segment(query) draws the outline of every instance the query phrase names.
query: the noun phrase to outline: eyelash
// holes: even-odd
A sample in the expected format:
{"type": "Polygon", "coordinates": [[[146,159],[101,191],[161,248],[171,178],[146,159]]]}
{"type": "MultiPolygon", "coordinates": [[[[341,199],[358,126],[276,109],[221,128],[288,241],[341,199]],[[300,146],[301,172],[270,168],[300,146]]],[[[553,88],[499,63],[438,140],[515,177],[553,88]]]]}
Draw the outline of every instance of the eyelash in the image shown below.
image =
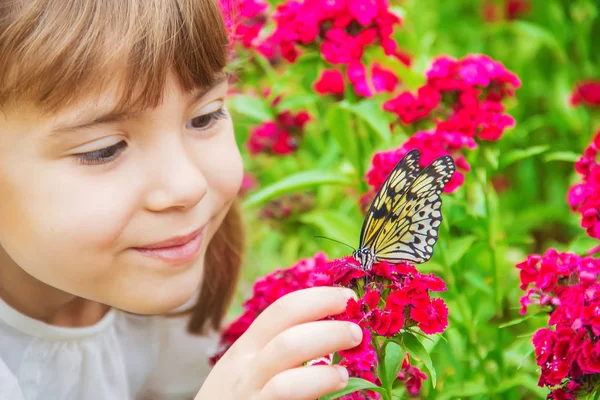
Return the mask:
{"type": "MultiPolygon", "coordinates": [[[[79,163],[85,165],[93,165],[104,164],[112,161],[118,157],[120,153],[126,149],[127,144],[124,140],[113,145],[100,149],[89,152],[74,154],[74,155],[79,163]]],[[[208,126],[200,128],[190,128],[195,129],[206,130],[212,128],[218,121],[218,120],[227,118],[229,114],[225,109],[221,108],[219,110],[206,114],[195,117],[191,121],[200,118],[209,118],[208,126]]],[[[186,122],[186,128],[188,125],[186,122]]]]}

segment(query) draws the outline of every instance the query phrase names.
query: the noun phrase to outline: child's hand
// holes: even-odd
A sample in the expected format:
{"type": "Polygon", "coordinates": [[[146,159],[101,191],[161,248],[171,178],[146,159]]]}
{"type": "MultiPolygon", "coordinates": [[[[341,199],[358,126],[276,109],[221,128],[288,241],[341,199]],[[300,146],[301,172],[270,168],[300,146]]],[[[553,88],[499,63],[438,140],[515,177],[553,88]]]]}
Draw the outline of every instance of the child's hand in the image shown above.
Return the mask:
{"type": "Polygon", "coordinates": [[[318,358],[337,351],[352,348],[362,341],[362,332],[359,326],[351,322],[335,321],[318,321],[327,316],[342,313],[349,298],[354,297],[354,293],[350,289],[327,287],[315,287],[294,292],[282,297],[262,312],[249,328],[222,357],[208,376],[195,400],[311,400],[346,387],[348,376],[344,367],[324,365],[302,366],[303,362],[318,358]]]}

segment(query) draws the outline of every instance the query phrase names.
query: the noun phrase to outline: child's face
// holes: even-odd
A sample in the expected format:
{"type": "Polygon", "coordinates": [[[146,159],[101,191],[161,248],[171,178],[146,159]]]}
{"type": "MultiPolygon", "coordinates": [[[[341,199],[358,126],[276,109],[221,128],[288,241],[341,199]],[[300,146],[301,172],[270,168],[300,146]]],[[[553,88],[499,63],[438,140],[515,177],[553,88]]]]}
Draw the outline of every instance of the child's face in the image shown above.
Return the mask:
{"type": "Polygon", "coordinates": [[[158,107],[133,115],[104,117],[116,100],[112,90],[50,117],[33,108],[5,109],[0,118],[0,250],[6,253],[1,258],[14,267],[18,265],[36,281],[59,293],[64,292],[136,313],[161,313],[180,305],[190,297],[201,281],[207,244],[222,221],[241,184],[243,165],[234,139],[232,123],[227,114],[220,114],[227,91],[227,81],[222,81],[199,98],[186,95],[170,77],[163,101],[158,107]],[[199,249],[177,251],[151,253],[138,249],[196,231],[202,227],[199,249]],[[182,254],[191,250],[193,255],[182,261],[182,254]],[[177,259],[169,261],[160,258],[161,254],[177,259]]]}

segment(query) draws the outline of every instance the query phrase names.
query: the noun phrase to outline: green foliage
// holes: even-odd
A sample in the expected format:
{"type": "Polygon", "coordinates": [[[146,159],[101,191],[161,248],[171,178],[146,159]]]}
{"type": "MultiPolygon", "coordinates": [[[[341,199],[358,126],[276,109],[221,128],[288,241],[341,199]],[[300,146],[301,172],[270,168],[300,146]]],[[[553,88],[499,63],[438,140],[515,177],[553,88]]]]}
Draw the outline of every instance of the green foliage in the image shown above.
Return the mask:
{"type": "MultiPolygon", "coordinates": [[[[433,260],[418,267],[421,272],[434,272],[445,280],[449,290],[441,295],[449,306],[450,325],[441,340],[422,341],[408,334],[402,343],[387,343],[385,352],[408,352],[429,375],[422,392],[423,399],[543,399],[548,392],[537,387],[538,371],[532,353],[531,334],[546,323],[544,318],[520,317],[518,272],[515,267],[528,253],[543,252],[548,248],[584,253],[597,242],[585,237],[577,216],[570,212],[565,197],[575,178],[573,165],[599,125],[590,110],[570,107],[568,100],[575,83],[587,78],[600,78],[600,4],[594,0],[532,0],[530,13],[518,20],[487,22],[482,17],[483,0],[406,0],[393,3],[405,22],[395,35],[400,47],[414,56],[412,68],[385,60],[380,63],[394,69],[403,81],[404,89],[414,89],[423,82],[423,73],[433,58],[442,54],[458,57],[482,52],[503,63],[520,77],[522,85],[508,111],[518,123],[496,143],[484,144],[468,155],[473,170],[466,174],[466,182],[455,194],[444,195],[443,222],[433,260]],[[503,189],[496,189],[492,182],[504,182],[503,189]]],[[[249,249],[235,313],[255,279],[275,269],[289,266],[322,250],[332,258],[348,254],[348,247],[313,237],[321,234],[356,247],[363,218],[358,199],[367,189],[364,177],[374,152],[399,146],[413,131],[389,130],[390,115],[380,110],[381,98],[358,101],[349,94],[343,102],[317,96],[310,86],[326,63],[315,53],[308,53],[295,64],[273,69],[264,59],[250,59],[241,85],[256,92],[268,87],[272,91],[268,98],[236,96],[229,102],[242,149],[250,128],[267,119],[271,119],[277,110],[307,110],[312,117],[296,154],[284,157],[243,155],[248,169],[259,179],[259,187],[244,198],[245,213],[249,227],[249,249]],[[259,218],[258,210],[280,195],[305,192],[314,199],[313,208],[281,220],[268,222],[259,218]],[[275,111],[270,104],[275,95],[283,96],[275,111]]],[[[391,356],[384,365],[383,391],[399,365],[391,356]]],[[[370,382],[353,378],[348,388],[375,388],[370,382]]],[[[382,55],[375,53],[368,56],[376,60],[382,55]]]]}

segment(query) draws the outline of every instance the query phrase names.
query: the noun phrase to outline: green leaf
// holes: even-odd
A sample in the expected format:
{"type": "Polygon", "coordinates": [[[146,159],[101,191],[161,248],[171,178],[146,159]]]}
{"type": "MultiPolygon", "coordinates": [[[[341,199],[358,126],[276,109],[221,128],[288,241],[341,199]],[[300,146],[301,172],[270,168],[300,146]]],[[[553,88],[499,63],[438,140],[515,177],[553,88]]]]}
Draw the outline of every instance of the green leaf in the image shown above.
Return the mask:
{"type": "Polygon", "coordinates": [[[468,382],[460,383],[456,385],[445,387],[443,392],[439,397],[439,399],[448,399],[457,398],[461,399],[468,398],[480,395],[489,395],[489,390],[484,382],[476,381],[478,382],[468,382]]]}
{"type": "Polygon", "coordinates": [[[502,380],[498,386],[496,386],[493,392],[496,394],[499,394],[505,392],[510,389],[515,388],[526,388],[530,391],[542,396],[543,399],[547,393],[547,390],[542,388],[538,387],[537,382],[534,378],[527,374],[522,373],[511,378],[502,380]]]}
{"type": "Polygon", "coordinates": [[[425,365],[429,372],[431,377],[432,387],[435,388],[436,386],[436,371],[433,365],[431,358],[429,354],[426,350],[421,342],[411,333],[404,333],[402,336],[404,345],[411,356],[425,365]]]}
{"type": "Polygon", "coordinates": [[[558,151],[549,153],[544,156],[544,161],[548,162],[553,161],[562,161],[574,163],[580,159],[582,155],[578,153],[574,152],[564,151],[558,151]]]}
{"type": "Polygon", "coordinates": [[[359,145],[357,135],[352,129],[350,121],[351,120],[350,111],[339,106],[333,106],[328,112],[326,116],[325,123],[329,132],[330,132],[344,156],[352,163],[356,171],[362,171],[362,159],[360,155],[359,145]]]}
{"type": "Polygon", "coordinates": [[[474,236],[464,236],[456,239],[452,239],[448,246],[445,259],[450,267],[455,264],[466,254],[466,252],[470,249],[474,242],[477,238],[474,236]]]}
{"type": "Polygon", "coordinates": [[[557,58],[561,61],[567,61],[567,56],[562,46],[552,32],[540,26],[530,22],[519,20],[521,21],[515,21],[510,24],[514,31],[524,36],[523,39],[545,45],[552,50],[557,58]]]}
{"type": "Polygon", "coordinates": [[[493,170],[497,170],[499,165],[499,149],[493,147],[485,146],[487,147],[483,147],[483,154],[486,159],[489,163],[492,166],[493,170]]]}
{"type": "Polygon", "coordinates": [[[384,356],[384,376],[379,375],[385,388],[390,390],[401,369],[403,361],[405,358],[405,353],[401,347],[393,341],[387,341],[384,348],[385,353],[384,356]]]}
{"type": "Polygon", "coordinates": [[[539,315],[531,314],[533,315],[528,315],[524,317],[514,319],[498,326],[499,329],[501,329],[519,324],[530,319],[537,317],[539,315]]]}
{"type": "Polygon", "coordinates": [[[263,188],[251,194],[243,203],[244,208],[257,207],[273,199],[289,193],[294,193],[317,187],[323,185],[340,185],[349,186],[352,182],[347,176],[330,172],[324,172],[320,170],[314,170],[310,171],[305,171],[296,173],[263,188]]]}
{"type": "Polygon", "coordinates": [[[361,226],[356,224],[354,220],[336,211],[323,210],[321,209],[303,214],[299,219],[304,223],[313,225],[318,227],[323,235],[350,245],[350,246],[358,242],[361,226]]]}
{"type": "Polygon", "coordinates": [[[479,289],[483,292],[489,295],[493,295],[493,291],[490,287],[490,285],[485,283],[479,274],[472,271],[468,271],[464,273],[464,276],[465,280],[469,282],[470,284],[479,289]]]}
{"type": "Polygon", "coordinates": [[[320,400],[329,400],[336,399],[345,395],[361,390],[370,390],[375,391],[382,394],[385,394],[385,390],[382,388],[364,379],[360,378],[350,377],[347,386],[343,389],[332,393],[328,395],[320,397],[320,400]]]}
{"type": "Polygon", "coordinates": [[[389,143],[391,139],[391,131],[389,125],[392,118],[391,114],[384,111],[381,107],[379,103],[369,99],[367,99],[356,104],[340,103],[341,107],[352,112],[358,117],[367,123],[378,135],[385,144],[389,143]]]}
{"type": "Polygon", "coordinates": [[[274,119],[274,113],[267,107],[262,99],[256,97],[245,95],[235,95],[230,98],[227,103],[230,110],[250,118],[254,121],[261,123],[265,121],[274,119]]]}
{"type": "Polygon", "coordinates": [[[277,110],[289,110],[306,109],[314,106],[316,100],[314,95],[303,95],[305,96],[296,95],[296,96],[284,98],[277,106],[277,110]]]}
{"type": "Polygon", "coordinates": [[[537,146],[533,146],[529,148],[525,149],[516,149],[503,154],[500,158],[500,167],[505,168],[510,165],[518,161],[546,152],[551,146],[545,145],[539,145],[537,146]]]}

